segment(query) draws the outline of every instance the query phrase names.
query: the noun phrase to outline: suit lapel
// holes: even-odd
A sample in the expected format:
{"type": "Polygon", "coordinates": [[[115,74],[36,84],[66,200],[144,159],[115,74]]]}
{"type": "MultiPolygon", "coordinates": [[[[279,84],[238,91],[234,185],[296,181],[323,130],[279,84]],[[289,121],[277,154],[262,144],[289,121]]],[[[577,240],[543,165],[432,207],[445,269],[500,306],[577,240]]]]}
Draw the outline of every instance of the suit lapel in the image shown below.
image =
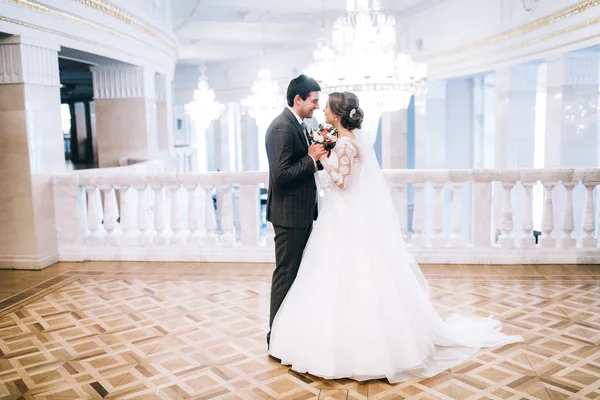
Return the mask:
{"type": "Polygon", "coordinates": [[[288,120],[292,125],[295,129],[297,133],[304,149],[308,150],[307,140],[306,135],[302,128],[298,122],[294,114],[287,108],[284,109],[284,114],[288,120]]]}

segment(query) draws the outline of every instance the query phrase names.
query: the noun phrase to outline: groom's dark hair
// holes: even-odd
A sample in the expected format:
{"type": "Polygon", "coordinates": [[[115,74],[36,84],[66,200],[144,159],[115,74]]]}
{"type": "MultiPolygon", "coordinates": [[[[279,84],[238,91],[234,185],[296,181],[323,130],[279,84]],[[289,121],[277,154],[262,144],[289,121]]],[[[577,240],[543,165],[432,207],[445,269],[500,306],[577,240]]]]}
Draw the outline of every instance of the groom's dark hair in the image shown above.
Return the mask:
{"type": "Polygon", "coordinates": [[[299,95],[304,101],[309,96],[310,92],[316,91],[320,93],[321,88],[317,81],[303,74],[291,80],[288,86],[287,91],[287,100],[288,106],[293,107],[295,95],[299,95]]]}

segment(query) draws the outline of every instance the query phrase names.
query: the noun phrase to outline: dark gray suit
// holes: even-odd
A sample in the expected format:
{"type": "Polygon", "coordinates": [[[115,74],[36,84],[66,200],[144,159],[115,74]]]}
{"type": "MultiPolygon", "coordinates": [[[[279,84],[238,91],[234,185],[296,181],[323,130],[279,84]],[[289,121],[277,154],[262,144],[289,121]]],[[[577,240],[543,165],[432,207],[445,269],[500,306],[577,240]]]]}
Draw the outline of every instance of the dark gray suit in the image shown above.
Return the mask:
{"type": "MultiPolygon", "coordinates": [[[[292,112],[287,108],[273,120],[267,131],[265,140],[269,166],[269,183],[267,205],[267,220],[273,224],[275,235],[276,269],[273,274],[271,290],[270,315],[270,327],[279,308],[290,288],[297,274],[303,252],[312,229],[313,222],[317,217],[317,192],[314,178],[315,166],[313,159],[308,155],[308,146],[305,133],[292,112]]],[[[270,331],[266,338],[269,343],[270,331]]]]}

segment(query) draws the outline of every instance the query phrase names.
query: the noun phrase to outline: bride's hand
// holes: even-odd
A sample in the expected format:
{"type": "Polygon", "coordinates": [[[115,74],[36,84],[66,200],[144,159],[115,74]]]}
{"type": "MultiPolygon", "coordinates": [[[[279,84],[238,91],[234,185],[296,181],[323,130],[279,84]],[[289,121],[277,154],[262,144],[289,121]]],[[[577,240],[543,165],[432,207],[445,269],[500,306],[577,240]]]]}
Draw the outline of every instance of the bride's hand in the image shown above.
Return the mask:
{"type": "Polygon", "coordinates": [[[322,155],[319,159],[319,161],[323,163],[324,162],[325,162],[328,157],[328,153],[330,152],[326,152],[326,153],[322,155]]]}

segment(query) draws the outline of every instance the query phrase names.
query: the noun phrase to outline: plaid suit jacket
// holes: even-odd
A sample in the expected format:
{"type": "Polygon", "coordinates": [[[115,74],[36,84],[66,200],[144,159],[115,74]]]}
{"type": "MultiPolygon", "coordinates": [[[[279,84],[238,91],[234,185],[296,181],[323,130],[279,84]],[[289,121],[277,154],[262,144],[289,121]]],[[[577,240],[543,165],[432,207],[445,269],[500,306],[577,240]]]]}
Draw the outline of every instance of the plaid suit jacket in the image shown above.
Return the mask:
{"type": "Polygon", "coordinates": [[[313,160],[308,154],[308,147],[305,134],[294,115],[287,107],[279,116],[275,118],[267,130],[265,141],[267,154],[269,162],[269,181],[267,205],[267,220],[275,225],[292,228],[308,227],[317,217],[317,192],[314,178],[315,168],[313,160]]]}

